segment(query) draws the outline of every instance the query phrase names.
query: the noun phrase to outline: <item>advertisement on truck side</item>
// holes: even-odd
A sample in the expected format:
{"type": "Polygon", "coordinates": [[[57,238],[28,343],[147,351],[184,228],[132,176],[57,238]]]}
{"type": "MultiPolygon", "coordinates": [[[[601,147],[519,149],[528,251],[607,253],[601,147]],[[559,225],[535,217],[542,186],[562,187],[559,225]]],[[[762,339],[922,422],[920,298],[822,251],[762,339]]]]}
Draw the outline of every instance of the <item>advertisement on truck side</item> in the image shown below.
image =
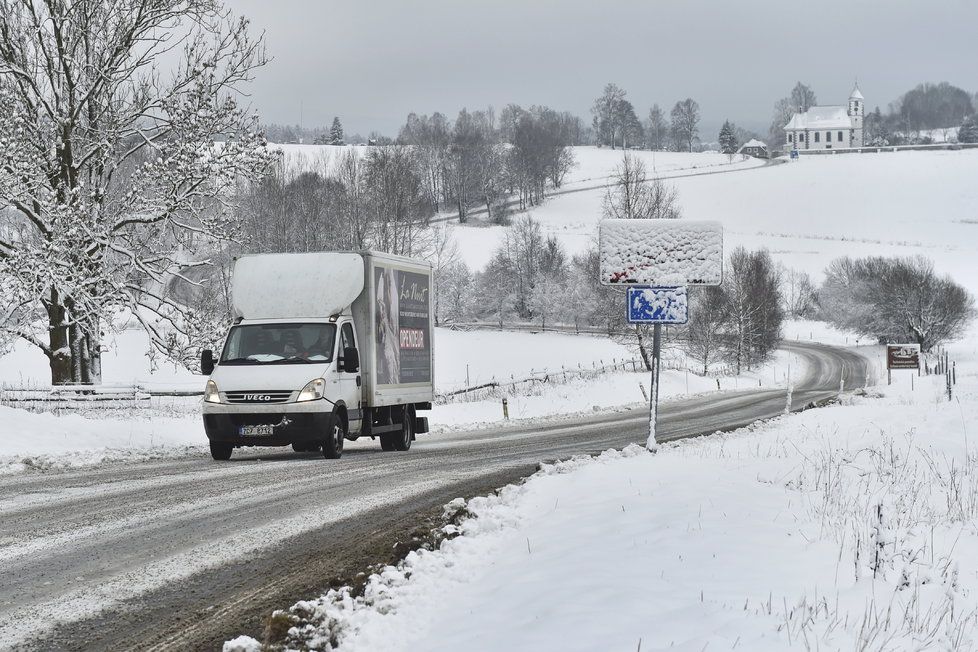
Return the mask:
{"type": "Polygon", "coordinates": [[[432,378],[431,351],[430,276],[394,267],[376,265],[374,271],[375,307],[374,305],[377,385],[393,386],[420,383],[430,383],[432,378]]]}

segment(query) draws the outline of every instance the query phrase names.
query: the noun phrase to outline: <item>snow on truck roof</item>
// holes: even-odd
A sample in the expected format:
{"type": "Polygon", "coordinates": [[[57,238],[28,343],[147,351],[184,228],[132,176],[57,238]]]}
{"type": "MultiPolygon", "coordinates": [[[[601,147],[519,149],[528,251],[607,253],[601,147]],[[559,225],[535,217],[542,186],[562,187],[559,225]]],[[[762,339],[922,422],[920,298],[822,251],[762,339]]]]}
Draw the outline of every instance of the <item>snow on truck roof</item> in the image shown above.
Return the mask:
{"type": "Polygon", "coordinates": [[[364,258],[358,253],[319,252],[245,255],[235,261],[232,279],[232,302],[235,315],[248,319],[312,318],[327,317],[341,313],[362,293],[364,286],[364,258]]]}

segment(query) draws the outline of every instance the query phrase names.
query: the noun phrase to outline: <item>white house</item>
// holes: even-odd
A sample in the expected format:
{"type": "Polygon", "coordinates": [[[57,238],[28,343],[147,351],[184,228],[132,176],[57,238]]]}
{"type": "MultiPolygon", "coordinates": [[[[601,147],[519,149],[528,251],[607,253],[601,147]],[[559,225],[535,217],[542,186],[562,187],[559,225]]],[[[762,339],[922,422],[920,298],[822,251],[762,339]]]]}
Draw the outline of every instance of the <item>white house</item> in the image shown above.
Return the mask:
{"type": "Polygon", "coordinates": [[[814,106],[801,113],[795,113],[785,126],[786,148],[801,150],[820,150],[859,147],[863,147],[863,122],[865,109],[863,96],[857,86],[852,89],[847,106],[814,106]]]}

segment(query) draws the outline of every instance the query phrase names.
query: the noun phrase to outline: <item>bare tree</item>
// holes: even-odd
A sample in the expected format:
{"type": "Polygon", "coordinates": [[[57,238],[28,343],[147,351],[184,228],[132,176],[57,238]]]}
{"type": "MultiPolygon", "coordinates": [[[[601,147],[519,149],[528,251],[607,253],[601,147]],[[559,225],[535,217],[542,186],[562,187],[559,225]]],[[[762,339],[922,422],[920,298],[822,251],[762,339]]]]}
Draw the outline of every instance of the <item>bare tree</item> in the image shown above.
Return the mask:
{"type": "Polygon", "coordinates": [[[698,135],[698,127],[700,119],[700,112],[698,104],[691,97],[676,103],[671,112],[671,133],[677,149],[692,152],[694,143],[698,135]]]}
{"type": "Polygon", "coordinates": [[[826,279],[819,294],[825,314],[836,325],[885,342],[910,341],[919,344],[925,352],[939,344],[962,337],[975,316],[974,298],[948,276],[938,276],[931,261],[923,257],[903,258],[872,257],[863,259],[840,258],[832,262],[826,270],[826,279]]]}
{"type": "Polygon", "coordinates": [[[726,331],[730,316],[730,308],[725,291],[719,286],[711,287],[694,288],[690,294],[690,320],[685,330],[683,345],[685,352],[702,367],[702,374],[707,376],[711,365],[721,360],[725,353],[726,331]]]}
{"type": "Polygon", "coordinates": [[[792,90],[790,96],[790,101],[795,111],[801,112],[805,112],[810,108],[817,104],[817,98],[815,93],[811,87],[799,81],[792,90]]]}
{"type": "Polygon", "coordinates": [[[729,331],[727,356],[735,365],[737,374],[741,373],[744,366],[748,368],[765,360],[780,342],[783,313],[777,270],[769,253],[765,250],[750,252],[739,246],[730,255],[722,287],[727,300],[729,331]]]}
{"type": "Polygon", "coordinates": [[[781,291],[784,302],[785,313],[796,318],[811,318],[815,316],[818,303],[818,294],[816,288],[807,272],[797,270],[778,264],[778,273],[782,282],[781,291]]]}
{"type": "Polygon", "coordinates": [[[421,181],[415,171],[410,154],[405,147],[395,145],[372,149],[367,157],[366,179],[368,208],[372,225],[371,246],[381,251],[402,255],[422,255],[428,249],[419,237],[427,233],[425,223],[431,209],[423,194],[421,181]]]}
{"type": "Polygon", "coordinates": [[[672,219],[680,217],[680,210],[675,189],[666,185],[660,178],[648,178],[643,160],[626,151],[612,176],[612,181],[606,190],[603,202],[604,217],[611,219],[672,219]]]}
{"type": "Polygon", "coordinates": [[[785,145],[786,139],[784,128],[790,120],[795,111],[795,109],[790,98],[786,97],[781,99],[776,102],[773,109],[772,120],[769,130],[769,147],[770,151],[780,150],[785,145]]]}
{"type": "MultiPolygon", "coordinates": [[[[53,382],[98,382],[100,333],[113,324],[112,314],[123,308],[135,316],[149,334],[154,347],[187,364],[218,325],[208,324],[167,295],[167,282],[187,268],[188,255],[206,244],[231,239],[235,230],[228,201],[241,179],[255,179],[272,162],[254,117],[236,101],[239,88],[265,60],[261,43],[248,37],[248,21],[235,19],[214,0],[23,0],[2,0],[0,14],[0,208],[13,208],[17,237],[0,239],[0,283],[5,289],[2,327],[40,348],[49,358],[53,382]]],[[[205,257],[188,266],[208,265],[205,257]]]]}
{"type": "Polygon", "coordinates": [[[434,297],[434,309],[436,326],[440,323],[440,319],[445,311],[445,304],[449,301],[448,297],[454,288],[453,275],[462,264],[461,256],[450,225],[447,223],[432,227],[432,246],[426,257],[431,264],[435,280],[434,297]]]}
{"type": "Polygon", "coordinates": [[[443,114],[437,112],[430,116],[425,115],[419,116],[413,113],[409,114],[406,124],[401,129],[398,140],[402,144],[410,145],[418,167],[418,172],[425,195],[432,204],[436,213],[440,211],[443,198],[445,194],[445,171],[451,137],[448,121],[443,114]]]}
{"type": "Polygon", "coordinates": [[[605,87],[601,96],[596,99],[592,107],[593,124],[599,143],[610,146],[615,149],[623,133],[623,120],[625,113],[622,109],[622,104],[625,100],[626,92],[615,84],[609,83],[605,87]]]}
{"type": "Polygon", "coordinates": [[[650,110],[645,129],[646,139],[648,148],[654,150],[661,150],[665,149],[668,132],[668,125],[664,113],[658,104],[654,104],[650,110]]]}

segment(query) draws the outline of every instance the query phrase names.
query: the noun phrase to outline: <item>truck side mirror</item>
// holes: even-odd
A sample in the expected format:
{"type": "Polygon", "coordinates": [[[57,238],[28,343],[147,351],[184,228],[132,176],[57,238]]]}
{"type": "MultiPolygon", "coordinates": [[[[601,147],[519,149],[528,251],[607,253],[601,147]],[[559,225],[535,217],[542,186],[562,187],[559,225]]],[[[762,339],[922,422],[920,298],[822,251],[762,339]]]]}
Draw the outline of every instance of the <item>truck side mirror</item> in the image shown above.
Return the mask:
{"type": "Polygon", "coordinates": [[[349,372],[359,372],[360,364],[358,349],[354,347],[348,347],[343,350],[342,366],[344,371],[349,372]]]}
{"type": "Polygon", "coordinates": [[[201,371],[203,375],[209,375],[214,371],[215,363],[212,350],[208,349],[204,349],[201,353],[201,371]]]}

